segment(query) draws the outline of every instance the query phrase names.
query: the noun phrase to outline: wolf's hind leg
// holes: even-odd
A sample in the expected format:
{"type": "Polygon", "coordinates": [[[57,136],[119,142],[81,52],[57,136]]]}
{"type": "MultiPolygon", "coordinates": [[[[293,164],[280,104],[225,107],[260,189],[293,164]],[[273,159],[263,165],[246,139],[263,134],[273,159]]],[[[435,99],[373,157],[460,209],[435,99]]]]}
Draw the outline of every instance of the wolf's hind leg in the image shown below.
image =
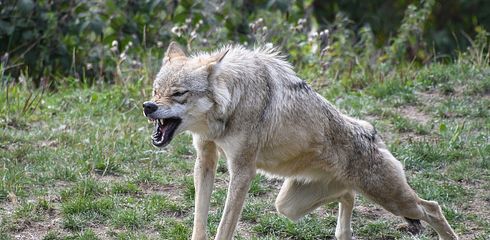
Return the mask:
{"type": "Polygon", "coordinates": [[[311,182],[306,182],[290,178],[291,179],[286,179],[282,186],[275,203],[277,211],[292,220],[297,220],[323,204],[335,201],[339,201],[339,213],[335,236],[340,240],[351,239],[352,235],[351,222],[352,211],[354,202],[355,193],[347,188],[342,184],[335,182],[326,183],[317,181],[311,182]]]}
{"type": "Polygon", "coordinates": [[[346,190],[343,186],[316,181],[310,182],[306,182],[288,177],[283,184],[275,202],[276,209],[282,214],[294,221],[299,219],[318,207],[322,204],[336,200],[346,192],[346,190]]]}
{"type": "MultiPolygon", "coordinates": [[[[414,198],[409,198],[410,201],[398,199],[393,199],[399,203],[397,206],[390,203],[387,204],[391,207],[385,207],[390,211],[396,214],[404,217],[409,220],[409,223],[412,223],[412,226],[421,227],[417,220],[422,220],[428,223],[439,235],[439,239],[446,240],[454,240],[458,238],[446,220],[438,203],[434,201],[427,201],[419,198],[414,194],[414,198]]],[[[417,232],[421,230],[417,229],[414,231],[417,232]]],[[[381,203],[382,207],[384,205],[381,203]]]]}
{"type": "Polygon", "coordinates": [[[372,178],[365,178],[360,191],[368,197],[376,202],[392,213],[399,216],[405,217],[413,226],[420,227],[417,220],[422,220],[428,223],[438,234],[440,239],[447,240],[459,239],[446,220],[438,203],[433,201],[427,201],[419,198],[412,188],[408,184],[403,173],[401,166],[391,154],[386,151],[383,156],[385,161],[380,164],[384,165],[371,169],[371,174],[372,178]]]}
{"type": "Polygon", "coordinates": [[[443,214],[441,208],[437,202],[433,201],[427,201],[422,199],[418,199],[421,201],[417,204],[422,207],[424,215],[421,219],[425,221],[431,225],[436,231],[439,235],[439,239],[458,239],[457,235],[455,234],[453,230],[448,223],[443,214]]]}

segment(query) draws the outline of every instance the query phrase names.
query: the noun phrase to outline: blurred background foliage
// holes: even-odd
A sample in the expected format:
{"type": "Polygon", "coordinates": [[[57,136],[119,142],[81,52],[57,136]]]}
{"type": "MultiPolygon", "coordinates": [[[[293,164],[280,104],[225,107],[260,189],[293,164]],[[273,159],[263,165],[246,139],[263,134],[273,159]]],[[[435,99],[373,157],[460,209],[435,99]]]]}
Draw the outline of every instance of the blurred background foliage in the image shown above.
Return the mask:
{"type": "MultiPolygon", "coordinates": [[[[363,77],[358,81],[349,81],[350,86],[362,87],[369,83],[371,76],[388,73],[396,64],[423,64],[430,61],[450,61],[478,43],[483,55],[488,52],[488,34],[485,29],[490,29],[490,0],[432,0],[418,1],[414,0],[372,1],[351,0],[335,1],[309,0],[298,1],[288,0],[254,0],[216,1],[166,0],[3,0],[0,4],[0,49],[2,82],[22,82],[28,85],[55,88],[65,84],[80,83],[91,85],[98,82],[120,83],[151,78],[157,69],[166,46],[172,40],[177,40],[190,51],[213,49],[227,43],[239,43],[249,45],[271,43],[282,50],[293,63],[335,79],[363,77]]],[[[489,58],[480,58],[487,65],[489,58]]]]}

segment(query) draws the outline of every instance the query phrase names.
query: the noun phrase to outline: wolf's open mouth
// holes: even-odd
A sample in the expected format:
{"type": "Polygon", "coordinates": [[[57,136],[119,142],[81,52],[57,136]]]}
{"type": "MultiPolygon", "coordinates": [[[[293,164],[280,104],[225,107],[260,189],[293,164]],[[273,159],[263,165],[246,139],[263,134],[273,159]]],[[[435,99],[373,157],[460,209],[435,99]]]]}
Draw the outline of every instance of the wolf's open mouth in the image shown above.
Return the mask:
{"type": "Polygon", "coordinates": [[[154,146],[158,147],[162,147],[167,145],[172,139],[175,132],[175,131],[181,122],[182,120],[179,118],[169,118],[167,119],[155,119],[154,121],[155,127],[154,131],[152,135],[152,142],[154,146]]]}

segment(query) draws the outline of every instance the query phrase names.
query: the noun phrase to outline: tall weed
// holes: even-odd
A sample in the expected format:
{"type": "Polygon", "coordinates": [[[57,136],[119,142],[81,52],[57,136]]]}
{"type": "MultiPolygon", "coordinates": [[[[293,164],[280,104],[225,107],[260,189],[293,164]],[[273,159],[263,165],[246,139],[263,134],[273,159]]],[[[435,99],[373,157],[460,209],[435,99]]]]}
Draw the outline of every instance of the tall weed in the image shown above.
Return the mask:
{"type": "Polygon", "coordinates": [[[474,40],[468,37],[469,42],[470,40],[471,46],[466,50],[468,51],[461,53],[458,60],[462,64],[469,64],[479,68],[488,66],[490,63],[490,33],[486,31],[486,29],[482,26],[477,26],[476,29],[477,35],[474,40]]]}
{"type": "Polygon", "coordinates": [[[0,126],[3,127],[9,126],[14,127],[21,127],[25,125],[27,119],[32,118],[35,112],[39,107],[43,99],[45,88],[37,89],[27,86],[30,81],[28,76],[23,75],[18,79],[21,79],[20,84],[13,83],[11,77],[4,75],[3,65],[0,65],[0,118],[0,126]]]}
{"type": "Polygon", "coordinates": [[[420,8],[412,4],[407,7],[404,18],[396,36],[392,41],[392,44],[388,46],[386,50],[387,58],[390,63],[395,64],[405,60],[408,53],[408,59],[410,60],[418,58],[423,61],[428,60],[429,56],[425,56],[427,51],[419,51],[426,47],[423,41],[424,26],[425,26],[435,4],[435,0],[424,0],[422,3],[420,8]]]}

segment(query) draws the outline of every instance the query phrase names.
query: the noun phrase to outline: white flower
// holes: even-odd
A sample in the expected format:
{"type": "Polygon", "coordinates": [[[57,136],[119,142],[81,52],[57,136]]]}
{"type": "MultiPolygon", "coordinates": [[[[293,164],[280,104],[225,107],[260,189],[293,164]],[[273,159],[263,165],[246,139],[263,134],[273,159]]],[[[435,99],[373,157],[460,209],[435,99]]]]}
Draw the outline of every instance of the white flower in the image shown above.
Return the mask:
{"type": "Polygon", "coordinates": [[[182,35],[182,29],[180,27],[174,26],[171,30],[171,32],[175,34],[179,37],[182,35]]]}
{"type": "Polygon", "coordinates": [[[124,52],[122,53],[121,53],[119,57],[121,60],[125,60],[127,57],[126,53],[124,52]]]}

